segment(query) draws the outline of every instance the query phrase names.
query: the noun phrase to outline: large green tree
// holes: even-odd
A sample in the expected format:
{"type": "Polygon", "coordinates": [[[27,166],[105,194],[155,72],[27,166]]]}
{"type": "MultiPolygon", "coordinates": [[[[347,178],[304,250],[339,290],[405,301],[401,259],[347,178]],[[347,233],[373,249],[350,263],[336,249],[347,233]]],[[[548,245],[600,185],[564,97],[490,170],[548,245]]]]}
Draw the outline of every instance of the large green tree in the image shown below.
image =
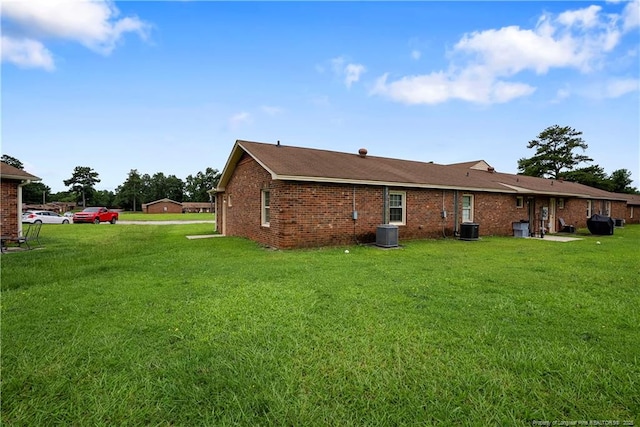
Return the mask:
{"type": "Polygon", "coordinates": [[[138,204],[141,204],[144,189],[143,186],[143,180],[137,169],[132,169],[129,173],[126,181],[120,186],[116,188],[117,200],[118,205],[136,212],[138,204]]]}
{"type": "Polygon", "coordinates": [[[204,173],[199,171],[195,176],[191,175],[186,177],[185,188],[185,200],[192,202],[208,202],[210,199],[209,195],[207,191],[216,187],[220,177],[219,170],[207,167],[204,173]]]}
{"type": "Polygon", "coordinates": [[[620,193],[624,193],[635,194],[639,191],[636,188],[631,186],[632,181],[631,176],[631,172],[626,169],[619,169],[612,172],[609,178],[610,184],[610,191],[620,193]]]}
{"type": "Polygon", "coordinates": [[[26,185],[23,188],[22,198],[24,203],[34,204],[45,203],[51,200],[51,188],[47,186],[41,182],[33,182],[26,185]]]}
{"type": "Polygon", "coordinates": [[[585,150],[589,147],[581,137],[582,133],[568,126],[562,127],[558,125],[554,125],[542,131],[537,138],[529,141],[527,148],[536,150],[535,155],[529,158],[523,158],[518,161],[518,173],[525,175],[557,179],[561,177],[561,173],[574,170],[580,163],[592,161],[587,155],[575,153],[577,149],[585,150]]]}
{"type": "Polygon", "coordinates": [[[76,166],[74,170],[71,178],[63,181],[64,185],[69,186],[71,192],[75,193],[79,196],[82,195],[82,206],[86,207],[87,194],[88,192],[91,196],[95,190],[94,187],[96,183],[100,182],[99,174],[89,167],[76,166]]]}
{"type": "Polygon", "coordinates": [[[182,202],[184,198],[184,182],[174,175],[165,176],[162,172],[158,172],[151,177],[149,182],[150,190],[149,194],[151,198],[146,200],[146,202],[167,198],[178,202],[182,202]]]}
{"type": "Polygon", "coordinates": [[[603,168],[597,165],[593,165],[582,168],[580,168],[570,171],[562,173],[557,177],[570,181],[609,191],[610,189],[610,183],[609,178],[603,168]]]}
{"type": "Polygon", "coordinates": [[[22,162],[16,158],[8,155],[4,153],[1,157],[0,161],[7,164],[22,170],[24,169],[24,166],[22,162]]]}

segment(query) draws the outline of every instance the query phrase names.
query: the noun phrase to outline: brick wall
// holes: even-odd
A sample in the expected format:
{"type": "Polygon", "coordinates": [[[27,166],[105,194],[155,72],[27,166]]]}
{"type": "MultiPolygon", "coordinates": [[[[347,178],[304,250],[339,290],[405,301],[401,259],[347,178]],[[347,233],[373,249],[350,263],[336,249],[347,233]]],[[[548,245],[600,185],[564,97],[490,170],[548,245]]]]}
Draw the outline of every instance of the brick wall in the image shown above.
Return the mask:
{"type": "Polygon", "coordinates": [[[0,184],[0,203],[1,227],[0,231],[3,236],[17,237],[18,233],[18,208],[17,204],[18,198],[18,181],[2,180],[0,184]]]}
{"type": "Polygon", "coordinates": [[[245,153],[235,168],[233,176],[227,185],[225,193],[216,195],[218,214],[216,215],[217,229],[228,235],[245,237],[269,246],[276,246],[273,231],[276,227],[262,227],[261,222],[261,193],[262,189],[270,188],[272,180],[270,174],[249,156],[245,153]]]}
{"type": "MultiPolygon", "coordinates": [[[[377,226],[383,223],[383,198],[384,190],[382,186],[284,181],[272,180],[270,174],[249,156],[245,154],[238,163],[224,193],[217,195],[218,214],[216,218],[218,230],[223,230],[228,235],[245,237],[268,246],[282,248],[330,246],[374,242],[377,226]],[[261,225],[261,192],[266,189],[270,191],[270,226],[261,225]],[[357,211],[357,220],[353,219],[353,210],[357,211]]],[[[479,224],[479,235],[513,235],[513,222],[529,220],[530,211],[533,215],[530,228],[539,233],[542,206],[551,206],[550,197],[523,197],[522,207],[517,206],[517,197],[511,194],[389,187],[389,191],[400,191],[405,194],[406,224],[399,226],[399,241],[424,238],[454,237],[456,218],[459,225],[462,221],[462,196],[473,195],[473,222],[479,224]],[[446,218],[442,218],[443,209],[447,212],[446,218]]],[[[559,229],[558,218],[562,217],[567,224],[586,228],[587,201],[583,199],[563,198],[563,209],[559,198],[555,198],[556,202],[555,228],[559,229]]],[[[611,202],[612,216],[617,215],[619,210],[624,213],[625,203],[611,202]]],[[[596,207],[601,201],[594,201],[594,213],[598,213],[596,207]]]]}
{"type": "Polygon", "coordinates": [[[152,204],[146,206],[146,213],[154,214],[163,213],[182,213],[182,206],[178,204],[169,202],[160,202],[152,204]]]}
{"type": "Polygon", "coordinates": [[[629,224],[640,224],[640,205],[627,205],[625,214],[624,218],[626,223],[629,224]]]}

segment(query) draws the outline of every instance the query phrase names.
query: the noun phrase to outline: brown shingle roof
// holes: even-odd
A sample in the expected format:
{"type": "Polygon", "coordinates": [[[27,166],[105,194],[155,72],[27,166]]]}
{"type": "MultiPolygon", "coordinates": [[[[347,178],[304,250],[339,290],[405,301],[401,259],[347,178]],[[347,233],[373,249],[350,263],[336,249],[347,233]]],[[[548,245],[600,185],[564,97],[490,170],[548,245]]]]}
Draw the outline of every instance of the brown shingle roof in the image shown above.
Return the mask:
{"type": "Polygon", "coordinates": [[[626,199],[628,205],[633,205],[637,206],[640,205],[640,195],[634,194],[617,193],[615,194],[621,198],[626,199]]]}
{"type": "Polygon", "coordinates": [[[23,180],[40,181],[40,178],[25,171],[17,168],[6,163],[0,161],[0,176],[2,179],[23,180]]]}
{"type": "Polygon", "coordinates": [[[443,188],[450,189],[501,192],[516,194],[546,194],[558,196],[571,196],[612,200],[621,199],[618,195],[576,183],[480,170],[477,166],[487,164],[483,160],[450,165],[446,165],[380,157],[297,147],[238,140],[235,145],[224,169],[217,190],[223,191],[244,151],[249,154],[271,174],[273,179],[321,182],[385,185],[399,187],[443,188]]]}

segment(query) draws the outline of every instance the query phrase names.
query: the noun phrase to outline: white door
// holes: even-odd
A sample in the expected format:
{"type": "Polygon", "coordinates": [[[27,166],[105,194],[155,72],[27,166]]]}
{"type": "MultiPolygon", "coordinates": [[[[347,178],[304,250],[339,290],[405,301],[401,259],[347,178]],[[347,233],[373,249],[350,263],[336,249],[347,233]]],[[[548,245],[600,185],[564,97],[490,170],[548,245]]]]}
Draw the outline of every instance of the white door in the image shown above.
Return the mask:
{"type": "Polygon", "coordinates": [[[550,198],[549,205],[548,231],[550,233],[555,233],[556,231],[556,199],[554,198],[550,198]]]}

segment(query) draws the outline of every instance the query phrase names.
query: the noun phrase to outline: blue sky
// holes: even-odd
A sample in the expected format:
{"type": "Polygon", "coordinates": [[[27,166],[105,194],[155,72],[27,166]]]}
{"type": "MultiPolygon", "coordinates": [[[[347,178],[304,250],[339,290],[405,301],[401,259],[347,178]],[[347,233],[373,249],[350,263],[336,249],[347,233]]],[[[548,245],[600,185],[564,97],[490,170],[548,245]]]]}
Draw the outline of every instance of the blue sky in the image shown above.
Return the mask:
{"type": "Polygon", "coordinates": [[[125,181],[131,168],[152,175],[158,171],[183,179],[209,167],[222,170],[235,140],[242,139],[356,153],[363,146],[371,155],[434,162],[443,164],[484,159],[501,172],[516,173],[518,159],[535,154],[526,144],[546,128],[556,124],[582,130],[588,155],[608,173],[624,168],[631,171],[635,187],[640,187],[639,2],[297,2],[213,2],[209,1],[109,2],[33,0],[2,2],[2,152],[17,158],[55,192],[68,189],[63,184],[77,166],[91,166],[100,176],[96,189],[113,190],[125,181]]]}

